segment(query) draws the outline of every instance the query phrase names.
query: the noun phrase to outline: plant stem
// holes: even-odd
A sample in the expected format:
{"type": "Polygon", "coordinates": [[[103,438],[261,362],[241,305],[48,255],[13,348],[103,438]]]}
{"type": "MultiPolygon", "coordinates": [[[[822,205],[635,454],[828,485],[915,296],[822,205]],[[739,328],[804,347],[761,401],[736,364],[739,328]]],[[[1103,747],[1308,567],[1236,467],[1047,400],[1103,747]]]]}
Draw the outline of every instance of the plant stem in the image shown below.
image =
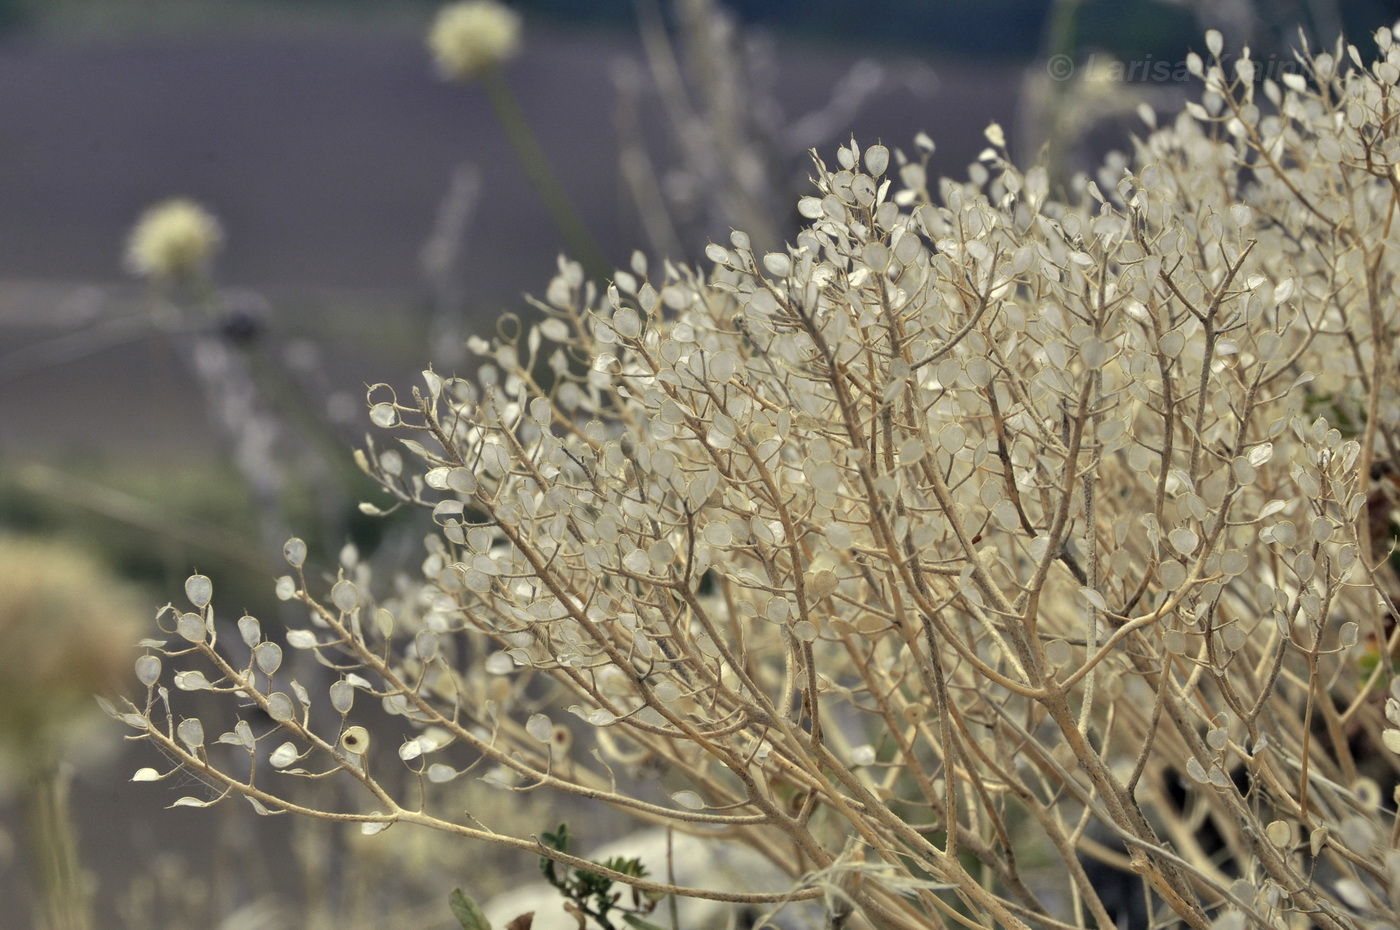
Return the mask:
{"type": "Polygon", "coordinates": [[[56,760],[42,756],[30,769],[25,791],[25,805],[28,824],[28,841],[34,865],[36,919],[41,930],[92,930],[90,906],[82,875],[76,834],[71,821],[67,775],[56,760]]]}
{"type": "MultiPolygon", "coordinates": [[[[1067,137],[1066,112],[1072,81],[1067,79],[1051,81],[1045,163],[1052,183],[1065,183],[1065,151],[1070,141],[1067,137]]],[[[1072,61],[1077,45],[1078,16],[1082,0],[1056,0],[1052,7],[1046,51],[1048,59],[1061,58],[1072,61]]]]}
{"type": "Polygon", "coordinates": [[[595,281],[603,282],[611,278],[611,266],[578,213],[528,122],[518,101],[498,68],[491,68],[479,76],[496,116],[529,178],[547,209],[555,225],[563,235],[568,248],[583,265],[588,276],[595,281]]]}

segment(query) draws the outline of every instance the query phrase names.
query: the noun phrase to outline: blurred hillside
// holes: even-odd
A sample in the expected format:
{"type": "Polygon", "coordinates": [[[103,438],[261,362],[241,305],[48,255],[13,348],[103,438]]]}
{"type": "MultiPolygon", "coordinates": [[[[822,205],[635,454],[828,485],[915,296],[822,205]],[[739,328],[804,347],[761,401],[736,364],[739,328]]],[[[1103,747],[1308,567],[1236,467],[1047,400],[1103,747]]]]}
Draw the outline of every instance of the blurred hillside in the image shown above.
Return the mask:
{"type": "MultiPolygon", "coordinates": [[[[19,377],[5,386],[39,401],[0,413],[0,447],[78,442],[97,434],[118,445],[166,445],[189,435],[192,415],[176,391],[160,421],[110,408],[142,397],[142,384],[166,368],[149,355],[126,374],[103,353],[85,356],[80,370],[104,375],[99,396],[68,366],[54,364],[28,375],[30,353],[80,323],[92,323],[137,292],[121,283],[123,238],[142,208],[169,195],[191,196],[220,216],[228,241],[214,273],[222,286],[260,289],[270,298],[280,325],[296,332],[322,331],[338,348],[332,360],[341,387],[399,376],[424,362],[424,347],[382,331],[387,314],[413,314],[427,299],[420,257],[458,165],[467,162],[480,172],[480,192],[465,231],[458,271],[466,283],[466,311],[484,320],[522,306],[521,293],[542,291],[564,246],[479,90],[438,81],[416,28],[358,29],[339,24],[311,31],[51,41],[20,35],[0,43],[0,150],[0,320],[19,377]]],[[[526,113],[596,237],[620,264],[642,240],[619,186],[616,99],[609,74],[619,60],[641,56],[630,33],[572,33],[556,27],[531,28],[523,54],[506,71],[526,113]]],[[[1013,119],[1022,70],[1004,65],[895,59],[887,64],[922,76],[914,85],[893,77],[845,127],[858,137],[906,146],[924,128],[937,138],[939,170],[960,173],[975,156],[987,121],[1013,119]]],[[[779,42],[773,92],[788,120],[823,106],[860,55],[779,42]]],[[[791,158],[790,202],[804,189],[806,168],[800,153],[791,158]]]]}

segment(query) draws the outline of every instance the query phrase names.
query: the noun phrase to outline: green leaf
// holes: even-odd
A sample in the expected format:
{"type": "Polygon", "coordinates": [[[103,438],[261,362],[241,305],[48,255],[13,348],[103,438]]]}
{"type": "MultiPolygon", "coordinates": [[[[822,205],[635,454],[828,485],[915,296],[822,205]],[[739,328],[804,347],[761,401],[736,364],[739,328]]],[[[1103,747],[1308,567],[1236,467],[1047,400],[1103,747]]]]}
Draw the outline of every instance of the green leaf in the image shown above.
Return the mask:
{"type": "Polygon", "coordinates": [[[543,840],[545,844],[561,852],[568,852],[569,844],[571,838],[568,829],[567,823],[563,821],[555,832],[545,831],[541,834],[543,840]]]}
{"type": "Polygon", "coordinates": [[[459,888],[453,891],[449,898],[449,903],[453,913],[464,930],[491,930],[491,926],[489,921],[479,905],[459,888]]]}
{"type": "MultiPolygon", "coordinates": [[[[541,837],[543,844],[558,851],[567,853],[570,839],[566,822],[560,824],[556,832],[542,831],[541,837]]],[[[541,871],[548,883],[563,891],[569,874],[566,868],[564,877],[560,878],[556,870],[554,861],[547,857],[541,857],[539,863],[541,871]]]]}
{"type": "MultiPolygon", "coordinates": [[[[614,883],[613,879],[593,873],[580,871],[575,876],[577,892],[580,898],[596,895],[600,901],[600,905],[607,905],[607,897],[611,891],[614,883]]],[[[606,906],[601,908],[606,911],[606,906]]]]}
{"type": "Polygon", "coordinates": [[[605,867],[624,874],[639,877],[644,877],[649,873],[638,857],[629,857],[617,856],[599,863],[605,867]]]}
{"type": "Polygon", "coordinates": [[[622,915],[625,922],[636,930],[664,930],[664,928],[643,919],[633,914],[626,913],[622,915]]]}

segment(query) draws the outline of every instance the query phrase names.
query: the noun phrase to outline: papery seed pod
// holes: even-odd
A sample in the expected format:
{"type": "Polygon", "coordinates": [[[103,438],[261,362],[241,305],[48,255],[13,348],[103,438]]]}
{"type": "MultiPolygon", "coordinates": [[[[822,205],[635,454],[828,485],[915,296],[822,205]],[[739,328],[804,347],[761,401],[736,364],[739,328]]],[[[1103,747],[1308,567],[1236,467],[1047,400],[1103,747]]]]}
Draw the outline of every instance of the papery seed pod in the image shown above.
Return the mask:
{"type": "Polygon", "coordinates": [[[370,742],[369,732],[363,726],[351,726],[342,733],[339,743],[342,749],[354,755],[363,755],[368,749],[370,742]]]}
{"type": "Polygon", "coordinates": [[[144,655],[136,660],[136,672],[139,682],[148,687],[153,686],[159,678],[162,667],[161,659],[154,655],[144,655]]]}
{"type": "Polygon", "coordinates": [[[192,643],[201,643],[206,639],[207,629],[204,619],[197,614],[191,613],[183,613],[177,621],[177,631],[181,637],[192,643]]]}
{"type": "Polygon", "coordinates": [[[242,641],[250,648],[257,646],[261,639],[260,622],[254,617],[245,615],[238,620],[238,627],[242,641]]]}
{"type": "Polygon", "coordinates": [[[292,536],[284,545],[283,553],[286,560],[292,567],[299,568],[303,565],[307,552],[305,541],[292,536]]]}
{"type": "Polygon", "coordinates": [[[275,721],[282,723],[292,720],[294,715],[294,709],[290,698],[284,692],[275,692],[267,697],[267,713],[275,721]]]}
{"type": "Polygon", "coordinates": [[[212,597],[212,583],[207,576],[197,574],[189,577],[185,584],[186,595],[194,606],[201,609],[208,605],[212,597]]]}
{"type": "Polygon", "coordinates": [[[270,754],[269,759],[270,764],[277,768],[284,768],[296,760],[298,754],[295,746],[290,742],[284,742],[270,754]]]}
{"type": "Polygon", "coordinates": [[[263,642],[253,649],[253,656],[260,671],[265,675],[272,676],[282,664],[282,648],[273,642],[263,642]]]}
{"type": "Polygon", "coordinates": [[[204,731],[202,723],[198,718],[186,718],[178,724],[177,732],[180,739],[192,752],[201,747],[204,741],[204,731]]]}
{"type": "Polygon", "coordinates": [[[551,755],[556,761],[567,758],[573,742],[572,732],[565,726],[557,724],[551,730],[549,746],[551,755]]]}
{"type": "Polygon", "coordinates": [[[348,713],[352,709],[354,697],[354,688],[350,682],[343,679],[334,683],[330,686],[329,693],[332,705],[337,712],[343,715],[348,713]]]}
{"type": "Polygon", "coordinates": [[[339,610],[348,613],[354,610],[358,605],[360,601],[359,591],[353,583],[343,580],[336,583],[332,590],[332,601],[339,610]]]}

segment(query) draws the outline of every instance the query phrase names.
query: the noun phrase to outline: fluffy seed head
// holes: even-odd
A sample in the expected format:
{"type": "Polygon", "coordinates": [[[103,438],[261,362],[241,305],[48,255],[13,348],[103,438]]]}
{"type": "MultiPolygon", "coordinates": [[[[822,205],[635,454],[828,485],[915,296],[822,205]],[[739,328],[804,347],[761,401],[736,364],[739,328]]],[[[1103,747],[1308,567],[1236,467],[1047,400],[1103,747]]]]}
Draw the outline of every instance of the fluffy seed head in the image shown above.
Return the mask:
{"type": "Polygon", "coordinates": [[[494,0],[467,0],[445,6],[440,11],[429,33],[428,44],[441,74],[448,79],[468,80],[514,56],[520,45],[521,21],[519,15],[494,0]]]}
{"type": "Polygon", "coordinates": [[[162,279],[182,278],[205,270],[222,243],[222,229],[214,216],[194,201],[182,197],[161,202],[147,209],[134,228],[129,238],[125,266],[133,273],[141,276],[162,279]]]}
{"type": "Polygon", "coordinates": [[[80,712],[90,709],[92,693],[115,691],[128,673],[133,654],[129,645],[147,621],[137,597],[92,558],[68,545],[0,535],[0,638],[6,645],[0,652],[0,750],[29,750],[39,741],[59,736],[80,712]]]}

